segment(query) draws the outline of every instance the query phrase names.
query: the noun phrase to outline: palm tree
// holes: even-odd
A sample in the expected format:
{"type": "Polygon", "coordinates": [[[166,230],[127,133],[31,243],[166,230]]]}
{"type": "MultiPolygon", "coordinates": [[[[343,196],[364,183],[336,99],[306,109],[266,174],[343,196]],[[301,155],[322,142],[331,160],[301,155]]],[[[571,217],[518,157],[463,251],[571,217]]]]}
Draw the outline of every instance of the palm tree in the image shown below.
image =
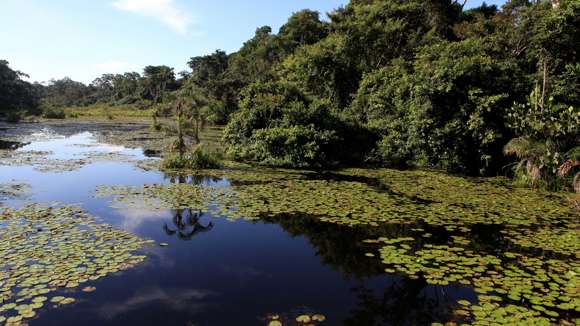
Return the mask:
{"type": "Polygon", "coordinates": [[[183,129],[183,119],[185,110],[187,105],[186,100],[182,97],[178,97],[174,102],[174,109],[176,118],[177,140],[173,146],[173,150],[177,150],[180,159],[183,159],[185,152],[186,147],[185,145],[183,129]]]}
{"type": "Polygon", "coordinates": [[[504,146],[504,154],[510,156],[516,156],[520,161],[516,167],[516,172],[523,172],[528,177],[532,186],[536,186],[539,182],[542,176],[544,165],[542,157],[546,152],[547,147],[545,142],[537,141],[527,137],[519,137],[513,139],[504,146]]]}
{"type": "Polygon", "coordinates": [[[187,109],[186,118],[187,125],[195,144],[200,144],[200,133],[205,127],[208,121],[210,113],[210,102],[201,89],[189,80],[183,87],[179,97],[186,102],[187,109]]]}

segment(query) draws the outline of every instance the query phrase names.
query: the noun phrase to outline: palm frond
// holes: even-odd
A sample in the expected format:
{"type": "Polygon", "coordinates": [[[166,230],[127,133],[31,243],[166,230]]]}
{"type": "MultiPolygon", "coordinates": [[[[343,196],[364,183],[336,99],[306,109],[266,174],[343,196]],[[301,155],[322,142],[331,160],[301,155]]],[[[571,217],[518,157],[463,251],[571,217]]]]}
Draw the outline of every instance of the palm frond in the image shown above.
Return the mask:
{"type": "Polygon", "coordinates": [[[523,160],[524,159],[528,160],[537,158],[541,156],[546,150],[546,144],[542,142],[536,141],[526,137],[519,137],[511,140],[504,146],[504,154],[510,156],[514,155],[523,160]]]}
{"type": "Polygon", "coordinates": [[[563,178],[564,178],[569,174],[572,169],[576,167],[580,167],[580,160],[568,160],[565,162],[558,168],[557,173],[558,177],[563,178]]]}
{"type": "Polygon", "coordinates": [[[565,157],[569,159],[570,160],[580,160],[580,146],[575,146],[577,147],[574,147],[567,152],[566,151],[565,157]]]}

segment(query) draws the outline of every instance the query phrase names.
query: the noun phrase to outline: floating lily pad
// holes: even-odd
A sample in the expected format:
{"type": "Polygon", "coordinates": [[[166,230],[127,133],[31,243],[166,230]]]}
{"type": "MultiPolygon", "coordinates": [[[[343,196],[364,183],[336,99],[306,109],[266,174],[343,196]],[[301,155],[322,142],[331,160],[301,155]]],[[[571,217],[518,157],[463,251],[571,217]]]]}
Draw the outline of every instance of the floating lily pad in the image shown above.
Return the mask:
{"type": "MultiPolygon", "coordinates": [[[[31,318],[37,314],[33,311],[40,308],[49,300],[46,295],[65,287],[73,289],[88,281],[92,277],[96,275],[104,277],[116,270],[128,269],[143,261],[146,257],[133,253],[150,242],[140,239],[129,233],[115,229],[108,225],[96,223],[94,218],[75,207],[70,206],[58,207],[46,207],[32,205],[19,209],[7,208],[0,210],[0,274],[0,291],[4,304],[0,307],[0,311],[19,312],[20,318],[31,318]]],[[[56,296],[50,299],[50,303],[63,304],[73,303],[75,299],[56,296]]],[[[20,322],[13,316],[7,319],[8,324],[20,322]]]]}

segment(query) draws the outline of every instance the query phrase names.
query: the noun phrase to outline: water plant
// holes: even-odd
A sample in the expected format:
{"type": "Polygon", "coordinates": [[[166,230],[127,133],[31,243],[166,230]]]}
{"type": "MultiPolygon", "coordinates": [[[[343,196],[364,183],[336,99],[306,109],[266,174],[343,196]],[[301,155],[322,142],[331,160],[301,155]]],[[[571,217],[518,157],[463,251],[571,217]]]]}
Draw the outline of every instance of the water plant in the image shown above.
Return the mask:
{"type": "Polygon", "coordinates": [[[371,227],[379,237],[364,241],[370,247],[360,257],[383,262],[385,273],[404,275],[409,278],[426,281],[431,286],[446,287],[454,284],[471,288],[477,293],[477,301],[462,300],[455,309],[454,321],[479,324],[490,322],[508,324],[520,321],[543,323],[571,323],[579,309],[578,290],[580,267],[577,261],[579,249],[578,213],[568,204],[569,194],[552,193],[513,187],[507,179],[462,178],[431,171],[413,171],[350,169],[332,173],[270,169],[254,169],[241,166],[222,170],[204,170],[197,173],[227,178],[230,187],[199,184],[148,185],[143,187],[99,187],[99,196],[112,196],[115,204],[122,207],[135,206],[159,209],[193,208],[232,219],[265,220],[275,217],[277,222],[299,216],[307,216],[320,222],[341,225],[348,228],[371,227]]]}
{"type": "Polygon", "coordinates": [[[146,256],[135,253],[141,248],[150,243],[131,234],[114,228],[108,225],[97,223],[93,217],[72,206],[55,207],[47,206],[32,205],[17,209],[3,208],[0,212],[0,286],[0,322],[5,321],[9,324],[17,324],[26,319],[34,318],[47,302],[57,305],[74,304],[75,298],[62,296],[64,290],[81,288],[93,290],[90,285],[93,281],[133,267],[145,260],[146,256]]]}
{"type": "Polygon", "coordinates": [[[20,199],[25,197],[29,194],[30,186],[28,183],[22,182],[12,181],[5,183],[0,183],[0,202],[10,199],[20,199]]]}

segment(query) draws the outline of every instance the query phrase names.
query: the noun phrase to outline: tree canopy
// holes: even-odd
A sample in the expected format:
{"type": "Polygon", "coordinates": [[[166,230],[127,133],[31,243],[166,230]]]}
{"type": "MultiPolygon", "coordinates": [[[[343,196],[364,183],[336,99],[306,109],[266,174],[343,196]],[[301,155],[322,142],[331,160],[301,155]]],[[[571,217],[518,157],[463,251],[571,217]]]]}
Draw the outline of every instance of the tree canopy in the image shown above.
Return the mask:
{"type": "Polygon", "coordinates": [[[0,115],[9,115],[17,111],[24,111],[28,113],[38,113],[38,102],[39,100],[38,85],[34,85],[22,79],[28,76],[22,72],[11,69],[8,62],[4,60],[0,60],[0,115]]]}

